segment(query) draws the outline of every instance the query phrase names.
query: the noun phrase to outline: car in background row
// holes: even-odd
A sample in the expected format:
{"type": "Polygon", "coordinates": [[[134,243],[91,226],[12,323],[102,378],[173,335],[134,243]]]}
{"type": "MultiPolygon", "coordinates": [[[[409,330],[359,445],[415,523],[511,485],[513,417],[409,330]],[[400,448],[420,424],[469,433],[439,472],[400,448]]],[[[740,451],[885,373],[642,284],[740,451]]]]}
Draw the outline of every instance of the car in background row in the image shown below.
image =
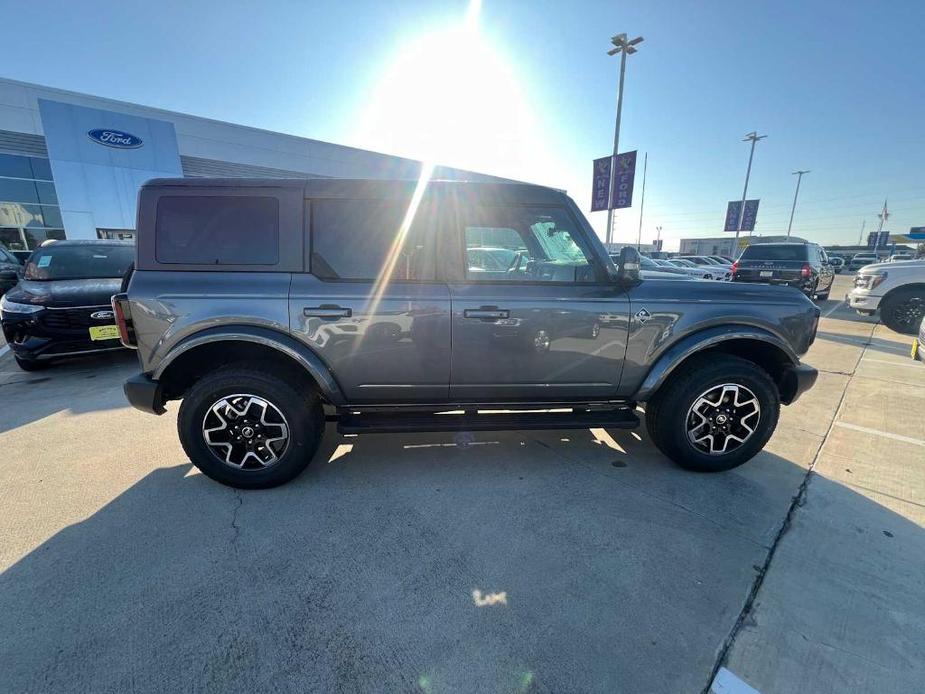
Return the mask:
{"type": "Polygon", "coordinates": [[[829,256],[829,261],[833,269],[836,274],[840,274],[841,270],[845,267],[845,262],[844,258],[837,256],[829,256]]]}
{"type": "Polygon", "coordinates": [[[23,266],[18,258],[1,246],[0,247],[0,296],[11,289],[17,284],[23,273],[23,266]]]}
{"type": "MultiPolygon", "coordinates": [[[[640,256],[640,272],[642,277],[646,279],[679,280],[687,280],[696,279],[682,272],[673,272],[668,268],[660,267],[656,262],[649,258],[644,256],[640,256]]],[[[611,259],[615,265],[619,262],[619,254],[610,254],[611,259]]]]}
{"type": "Polygon", "coordinates": [[[731,264],[721,262],[707,256],[679,256],[673,260],[684,261],[698,267],[709,270],[714,280],[731,281],[732,277],[731,268],[731,264]]]}
{"type": "Polygon", "coordinates": [[[120,291],[122,280],[134,259],[134,245],[129,242],[102,240],[47,241],[29,257],[21,282],[0,299],[0,325],[17,363],[23,370],[31,371],[43,368],[61,357],[122,349],[111,303],[111,297],[120,291]]]}
{"type": "Polygon", "coordinates": [[[738,260],[733,266],[733,282],[756,282],[795,287],[811,299],[816,298],[822,300],[828,299],[835,273],[824,250],[818,244],[794,242],[753,244],[746,247],[738,260]]]}
{"type": "Polygon", "coordinates": [[[665,271],[670,271],[686,275],[694,279],[711,280],[715,279],[714,273],[709,270],[697,266],[686,261],[679,261],[672,259],[655,259],[655,264],[665,271]]]}
{"type": "Polygon", "coordinates": [[[854,255],[848,263],[848,271],[856,271],[867,265],[878,263],[880,262],[880,258],[876,253],[870,252],[863,252],[854,255]]]}
{"type": "Polygon", "coordinates": [[[848,305],[862,315],[872,316],[879,312],[883,323],[896,332],[914,335],[925,315],[925,259],[898,263],[883,262],[864,266],[856,275],[853,289],[849,292],[846,298],[848,305]]]}
{"type": "Polygon", "coordinates": [[[901,253],[896,253],[890,256],[889,262],[895,262],[915,260],[912,253],[904,252],[899,252],[901,253]]]}

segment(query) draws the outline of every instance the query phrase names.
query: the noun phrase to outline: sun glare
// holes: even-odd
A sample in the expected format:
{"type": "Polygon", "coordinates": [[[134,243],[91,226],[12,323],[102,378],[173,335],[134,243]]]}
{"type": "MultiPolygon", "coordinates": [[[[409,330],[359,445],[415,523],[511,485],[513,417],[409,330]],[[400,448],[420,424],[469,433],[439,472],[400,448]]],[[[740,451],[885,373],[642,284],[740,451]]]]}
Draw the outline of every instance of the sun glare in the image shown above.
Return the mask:
{"type": "Polygon", "coordinates": [[[503,53],[494,47],[480,27],[481,1],[471,0],[464,17],[450,25],[435,29],[403,44],[392,62],[384,71],[371,95],[359,126],[356,141],[372,149],[480,172],[538,182],[548,170],[534,109],[529,106],[520,79],[503,53]]]}

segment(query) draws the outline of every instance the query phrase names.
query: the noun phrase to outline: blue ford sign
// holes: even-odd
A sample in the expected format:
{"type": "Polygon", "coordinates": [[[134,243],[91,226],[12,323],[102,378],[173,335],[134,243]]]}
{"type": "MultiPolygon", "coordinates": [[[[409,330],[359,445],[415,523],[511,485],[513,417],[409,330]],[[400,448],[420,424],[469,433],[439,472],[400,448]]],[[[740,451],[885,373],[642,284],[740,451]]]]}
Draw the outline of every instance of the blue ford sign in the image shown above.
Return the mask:
{"type": "Polygon", "coordinates": [[[113,129],[94,129],[87,132],[90,139],[102,145],[115,148],[128,149],[133,149],[141,147],[143,142],[139,137],[125,132],[113,129]]]}

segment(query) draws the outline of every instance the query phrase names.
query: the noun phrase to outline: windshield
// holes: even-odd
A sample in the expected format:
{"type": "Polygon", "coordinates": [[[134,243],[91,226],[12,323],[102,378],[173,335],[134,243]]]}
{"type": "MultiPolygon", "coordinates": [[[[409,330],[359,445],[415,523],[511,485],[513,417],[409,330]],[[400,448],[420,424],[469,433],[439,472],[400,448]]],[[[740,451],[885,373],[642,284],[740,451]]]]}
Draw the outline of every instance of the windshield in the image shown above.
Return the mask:
{"type": "Polygon", "coordinates": [[[126,272],[134,259],[134,247],[130,245],[109,246],[105,245],[63,246],[52,245],[35,251],[27,263],[24,276],[29,280],[46,281],[72,279],[90,279],[121,278],[126,272]]]}
{"type": "Polygon", "coordinates": [[[751,260],[756,259],[774,261],[801,261],[806,259],[807,255],[806,247],[801,245],[781,245],[757,244],[746,247],[740,259],[745,260],[751,260]]]}

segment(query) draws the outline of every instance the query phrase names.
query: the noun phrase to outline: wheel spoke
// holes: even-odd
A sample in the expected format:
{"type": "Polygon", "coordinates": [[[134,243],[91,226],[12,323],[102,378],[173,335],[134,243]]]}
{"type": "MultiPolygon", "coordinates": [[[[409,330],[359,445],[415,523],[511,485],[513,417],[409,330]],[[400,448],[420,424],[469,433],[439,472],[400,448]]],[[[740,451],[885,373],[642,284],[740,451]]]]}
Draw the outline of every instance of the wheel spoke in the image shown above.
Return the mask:
{"type": "Polygon", "coordinates": [[[686,421],[688,439],[695,448],[710,455],[720,455],[733,451],[747,441],[754,433],[760,420],[760,404],[754,393],[741,384],[727,384],[714,385],[695,399],[689,410],[686,421]]]}
{"type": "Polygon", "coordinates": [[[262,469],[277,463],[288,447],[290,432],[287,421],[280,410],[269,401],[259,396],[248,394],[236,394],[222,397],[209,407],[203,420],[202,429],[203,440],[217,458],[227,465],[239,469],[262,469]]]}

